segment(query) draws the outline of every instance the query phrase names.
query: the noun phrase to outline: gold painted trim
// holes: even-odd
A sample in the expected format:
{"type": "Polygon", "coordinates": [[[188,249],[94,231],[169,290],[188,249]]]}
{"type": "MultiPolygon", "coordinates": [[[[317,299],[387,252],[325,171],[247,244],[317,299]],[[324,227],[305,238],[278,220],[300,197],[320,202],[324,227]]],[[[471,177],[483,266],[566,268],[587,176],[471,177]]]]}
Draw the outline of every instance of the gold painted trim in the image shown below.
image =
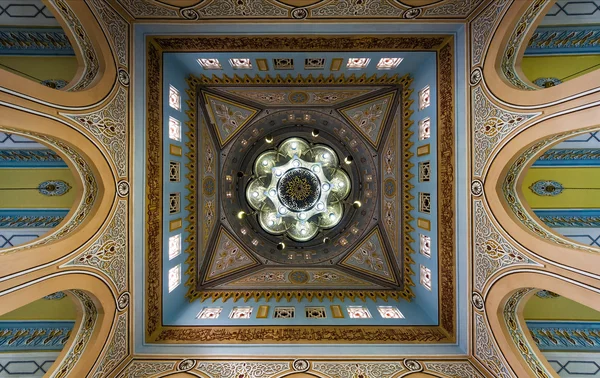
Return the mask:
{"type": "Polygon", "coordinates": [[[425,230],[430,231],[431,229],[431,225],[429,220],[421,218],[418,218],[417,223],[418,227],[425,230]]]}
{"type": "Polygon", "coordinates": [[[343,63],[343,59],[341,58],[333,58],[330,65],[330,70],[333,71],[338,71],[340,70],[343,63]]]}
{"type": "Polygon", "coordinates": [[[239,243],[237,242],[236,238],[232,235],[221,225],[218,232],[217,240],[212,251],[208,251],[210,258],[207,265],[207,270],[204,276],[203,284],[213,282],[224,276],[243,270],[248,269],[260,265],[259,261],[239,243]],[[215,255],[217,250],[221,244],[223,237],[227,237],[234,244],[238,247],[239,251],[238,253],[245,253],[250,260],[249,264],[245,265],[216,274],[212,276],[208,277],[211,268],[214,262],[215,255]]]}
{"type": "Polygon", "coordinates": [[[176,145],[170,144],[169,149],[171,155],[180,156],[182,156],[182,149],[181,147],[176,145]]]}
{"type": "Polygon", "coordinates": [[[417,156],[421,156],[428,155],[430,152],[430,144],[425,144],[427,145],[419,146],[417,149],[417,156]]]}
{"type": "Polygon", "coordinates": [[[180,217],[179,219],[173,220],[169,222],[169,229],[170,231],[174,231],[182,227],[182,220],[180,217]]]}
{"type": "Polygon", "coordinates": [[[267,59],[262,59],[262,58],[260,59],[256,59],[256,63],[259,70],[262,71],[268,71],[269,69],[267,59]]]}
{"type": "Polygon", "coordinates": [[[214,128],[221,148],[234,138],[247,124],[251,122],[260,111],[260,109],[248,106],[242,103],[238,103],[217,95],[203,91],[202,94],[204,98],[207,111],[209,116],[210,122],[214,128]],[[239,108],[249,111],[251,114],[244,121],[237,125],[237,128],[231,132],[228,136],[223,139],[217,122],[217,118],[213,111],[213,110],[209,103],[210,98],[211,99],[239,108]]]}
{"type": "Polygon", "coordinates": [[[340,305],[331,305],[330,307],[331,309],[333,319],[334,318],[344,318],[344,315],[340,305]]]}
{"type": "Polygon", "coordinates": [[[257,311],[257,313],[256,318],[260,319],[264,319],[269,317],[268,316],[270,306],[266,305],[260,305],[257,311]]]}

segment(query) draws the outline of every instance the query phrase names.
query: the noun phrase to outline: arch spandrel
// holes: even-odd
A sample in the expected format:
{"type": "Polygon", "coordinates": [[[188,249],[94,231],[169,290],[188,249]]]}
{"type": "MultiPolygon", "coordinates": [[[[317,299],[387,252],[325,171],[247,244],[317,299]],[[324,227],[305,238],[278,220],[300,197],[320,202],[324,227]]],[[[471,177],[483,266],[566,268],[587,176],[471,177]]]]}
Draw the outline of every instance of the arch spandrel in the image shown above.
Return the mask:
{"type": "Polygon", "coordinates": [[[597,84],[600,80],[600,71],[596,70],[553,87],[541,88],[531,82],[522,71],[520,66],[528,42],[545,15],[555,2],[554,0],[538,0],[534,1],[514,1],[507,11],[497,28],[493,32],[483,64],[483,74],[486,84],[495,96],[506,103],[524,107],[538,108],[553,104],[565,102],[572,98],[581,97],[598,91],[597,84]],[[507,55],[510,50],[515,61],[508,65],[507,55]],[[514,79],[509,80],[503,71],[513,71],[514,79]],[[512,35],[515,30],[521,31],[516,38],[512,35]],[[510,65],[513,69],[507,69],[510,65]],[[534,5],[540,3],[539,7],[534,5]]]}
{"type": "Polygon", "coordinates": [[[544,150],[548,149],[552,143],[590,129],[597,128],[597,120],[600,115],[600,110],[595,106],[544,120],[528,128],[510,140],[494,158],[487,173],[484,185],[487,202],[497,221],[512,238],[546,262],[552,262],[565,266],[600,275],[600,254],[593,249],[579,246],[552,231],[541,222],[522,199],[518,189],[522,184],[523,170],[528,168],[544,150]]]}
{"type": "Polygon", "coordinates": [[[52,106],[73,108],[84,107],[101,102],[110,92],[117,81],[117,71],[109,43],[103,29],[98,23],[85,1],[49,0],[47,4],[69,38],[76,54],[78,62],[78,68],[75,76],[67,86],[60,90],[53,89],[44,85],[31,85],[31,79],[4,70],[0,76],[0,91],[7,93],[15,94],[21,98],[52,106]],[[74,33],[76,29],[83,32],[81,35],[74,33]],[[79,47],[80,45],[84,46],[84,52],[79,47]]]}
{"type": "Polygon", "coordinates": [[[492,286],[485,299],[485,313],[492,332],[503,354],[518,377],[559,377],[554,371],[540,351],[527,328],[523,315],[523,310],[528,299],[540,290],[547,290],[580,303],[584,303],[596,311],[600,311],[600,291],[593,286],[573,281],[566,281],[563,277],[547,272],[519,272],[502,277],[492,286]]]}
{"type": "Polygon", "coordinates": [[[76,205],[57,228],[55,232],[28,244],[4,250],[0,254],[0,277],[7,276],[20,271],[40,266],[64,257],[88,241],[101,227],[113,205],[116,189],[115,180],[106,159],[94,144],[80,133],[65,124],[40,116],[8,108],[0,108],[2,119],[2,130],[18,133],[35,138],[55,148],[71,169],[80,193],[79,197],[75,201],[76,205]],[[52,136],[46,134],[51,130],[52,136]]]}

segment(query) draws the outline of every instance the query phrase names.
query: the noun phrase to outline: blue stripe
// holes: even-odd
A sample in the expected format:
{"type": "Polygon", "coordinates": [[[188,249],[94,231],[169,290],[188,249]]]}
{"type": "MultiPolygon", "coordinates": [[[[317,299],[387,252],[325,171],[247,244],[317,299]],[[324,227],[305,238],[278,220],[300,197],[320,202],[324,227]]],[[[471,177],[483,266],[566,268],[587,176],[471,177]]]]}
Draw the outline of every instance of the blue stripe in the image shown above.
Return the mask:
{"type": "Polygon", "coordinates": [[[549,55],[582,54],[595,54],[600,53],[600,28],[596,26],[588,25],[584,26],[539,27],[533,34],[524,55],[549,55]]]}
{"type": "Polygon", "coordinates": [[[74,51],[68,38],[62,29],[50,29],[46,28],[42,29],[12,28],[0,28],[0,55],[36,55],[59,56],[75,56],[74,51]]]}
{"type": "Polygon", "coordinates": [[[525,321],[534,340],[541,351],[578,351],[595,352],[600,351],[600,322],[568,321],[525,321]]]}
{"type": "Polygon", "coordinates": [[[536,216],[549,227],[555,228],[568,227],[600,227],[600,209],[568,209],[564,210],[552,209],[547,210],[533,210],[536,216]]]}
{"type": "Polygon", "coordinates": [[[55,227],[65,218],[69,211],[69,209],[0,209],[0,228],[51,228],[55,227]]]}
{"type": "Polygon", "coordinates": [[[0,348],[0,352],[42,350],[46,351],[50,350],[57,351],[62,350],[67,341],[75,322],[73,321],[0,321],[0,348]]]}
{"type": "Polygon", "coordinates": [[[600,166],[600,149],[550,149],[544,153],[534,162],[533,166],[600,166]]]}
{"type": "Polygon", "coordinates": [[[64,168],[68,166],[61,157],[55,152],[49,149],[5,149],[0,151],[0,167],[5,168],[17,168],[25,167],[32,168],[37,167],[42,168],[59,167],[64,168]]]}

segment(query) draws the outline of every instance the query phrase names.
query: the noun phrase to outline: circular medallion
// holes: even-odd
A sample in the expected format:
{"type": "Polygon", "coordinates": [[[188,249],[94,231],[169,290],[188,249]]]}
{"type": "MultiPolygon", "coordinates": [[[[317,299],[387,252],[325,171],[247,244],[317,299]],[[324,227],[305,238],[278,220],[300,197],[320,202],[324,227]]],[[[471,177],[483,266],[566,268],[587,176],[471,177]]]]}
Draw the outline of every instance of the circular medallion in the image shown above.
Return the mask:
{"type": "Polygon", "coordinates": [[[119,81],[122,85],[127,86],[129,85],[130,81],[129,75],[124,69],[120,68],[118,72],[118,77],[119,81]]]}
{"type": "Polygon", "coordinates": [[[539,196],[555,196],[562,193],[564,187],[558,182],[551,180],[539,180],[531,185],[530,188],[533,192],[539,196]]]}
{"type": "Polygon", "coordinates": [[[471,190],[473,195],[479,197],[477,196],[481,196],[483,192],[483,183],[479,180],[477,179],[472,181],[471,190]]]}
{"type": "Polygon", "coordinates": [[[384,192],[387,197],[393,197],[396,193],[396,184],[394,180],[390,178],[389,178],[385,180],[384,185],[384,192]]]}
{"type": "Polygon", "coordinates": [[[190,20],[196,20],[199,18],[199,14],[193,9],[189,8],[184,8],[180,10],[180,13],[183,18],[190,20]]]}
{"type": "Polygon", "coordinates": [[[191,359],[186,359],[182,361],[181,361],[178,366],[177,369],[180,371],[188,371],[195,367],[196,363],[196,361],[191,359]]]}
{"type": "Polygon", "coordinates": [[[297,371],[303,372],[308,370],[310,366],[308,361],[303,359],[298,359],[293,361],[293,365],[292,365],[294,370],[297,371]]]}
{"type": "Polygon", "coordinates": [[[127,181],[123,180],[122,180],[118,182],[117,187],[117,192],[120,197],[125,197],[128,195],[130,188],[130,187],[127,181]]]}
{"type": "Polygon", "coordinates": [[[292,283],[297,284],[302,284],[307,282],[309,278],[308,274],[306,272],[302,271],[292,271],[289,275],[289,279],[292,283]]]}
{"type": "Polygon", "coordinates": [[[308,15],[308,11],[304,8],[296,8],[292,10],[291,14],[294,19],[303,19],[307,17],[308,15]]]}
{"type": "Polygon", "coordinates": [[[216,185],[214,178],[209,176],[204,179],[202,185],[203,190],[203,194],[207,196],[211,196],[215,194],[214,193],[216,185]]]}
{"type": "Polygon", "coordinates": [[[319,199],[321,190],[320,186],[320,182],[317,176],[312,172],[305,168],[291,169],[284,173],[277,185],[278,197],[282,204],[287,208],[293,211],[298,212],[311,209],[319,199]]]}
{"type": "Polygon", "coordinates": [[[302,104],[307,102],[309,98],[308,94],[304,92],[293,92],[289,95],[289,99],[291,103],[296,104],[302,104]]]}
{"type": "Polygon", "coordinates": [[[130,295],[128,292],[124,292],[124,293],[120,295],[117,301],[117,307],[119,311],[122,311],[127,308],[130,300],[130,295]]]}
{"type": "Polygon", "coordinates": [[[417,17],[421,14],[421,9],[419,8],[413,8],[406,10],[403,15],[404,18],[407,19],[413,19],[417,17]]]}
{"type": "Polygon", "coordinates": [[[482,78],[482,72],[480,68],[478,67],[471,72],[470,79],[470,84],[473,86],[477,85],[481,80],[482,78]]]}
{"type": "Polygon", "coordinates": [[[472,302],[474,306],[477,310],[483,310],[484,306],[484,301],[481,295],[477,292],[473,292],[472,297],[472,302]]]}
{"type": "Polygon", "coordinates": [[[420,371],[423,369],[421,364],[418,361],[414,360],[407,359],[403,361],[404,365],[408,370],[413,371],[420,371]]]}

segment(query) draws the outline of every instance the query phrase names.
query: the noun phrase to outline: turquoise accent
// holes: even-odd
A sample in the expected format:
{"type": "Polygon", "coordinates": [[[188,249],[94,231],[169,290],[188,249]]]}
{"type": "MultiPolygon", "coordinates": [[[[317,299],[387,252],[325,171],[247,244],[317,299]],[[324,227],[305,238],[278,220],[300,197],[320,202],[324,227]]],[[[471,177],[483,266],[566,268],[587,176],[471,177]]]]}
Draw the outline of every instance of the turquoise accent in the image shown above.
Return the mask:
{"type": "Polygon", "coordinates": [[[60,28],[29,29],[25,28],[2,28],[0,31],[0,55],[38,55],[61,56],[74,56],[75,54],[70,42],[64,31],[60,28]]]}
{"type": "Polygon", "coordinates": [[[52,150],[48,149],[4,149],[0,151],[0,168],[67,168],[68,166],[58,154],[52,150]]]}
{"type": "Polygon", "coordinates": [[[540,27],[535,31],[530,40],[524,55],[530,55],[585,54],[596,54],[600,53],[600,27],[595,25],[579,26],[540,27]]]}
{"type": "Polygon", "coordinates": [[[534,183],[530,188],[534,193],[540,196],[555,196],[563,192],[563,186],[559,183],[555,181],[549,180],[541,180],[534,183]]]}
{"type": "Polygon", "coordinates": [[[75,323],[74,321],[0,321],[0,352],[23,351],[59,351],[63,349],[70,335],[70,333],[75,323]]]}
{"type": "Polygon", "coordinates": [[[41,183],[38,187],[38,191],[42,194],[48,196],[59,196],[63,195],[68,192],[72,188],[69,184],[64,181],[60,180],[53,180],[47,181],[41,183]]]}
{"type": "Polygon", "coordinates": [[[589,322],[555,321],[551,322],[543,321],[527,321],[526,323],[532,337],[541,351],[573,351],[600,352],[600,322],[589,322]]]}
{"type": "Polygon", "coordinates": [[[534,210],[535,215],[548,226],[553,228],[568,227],[600,227],[600,210],[571,209],[567,210],[534,210]]]}
{"type": "Polygon", "coordinates": [[[533,167],[546,166],[600,166],[600,149],[550,149],[544,153],[534,162],[533,167]]]}
{"type": "Polygon", "coordinates": [[[66,216],[70,210],[66,209],[2,209],[0,212],[0,228],[49,228],[56,227],[66,216]]]}

